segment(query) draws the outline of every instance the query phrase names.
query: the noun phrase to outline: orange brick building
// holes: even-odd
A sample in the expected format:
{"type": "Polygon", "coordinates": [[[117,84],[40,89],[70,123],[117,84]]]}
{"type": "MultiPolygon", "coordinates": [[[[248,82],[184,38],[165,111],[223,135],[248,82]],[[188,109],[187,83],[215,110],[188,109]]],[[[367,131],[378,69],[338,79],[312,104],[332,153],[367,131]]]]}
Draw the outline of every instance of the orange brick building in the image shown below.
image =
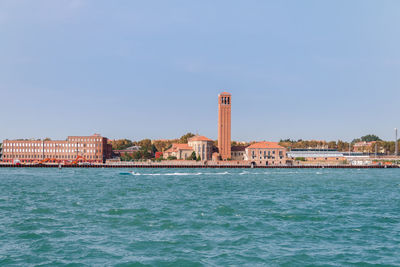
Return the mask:
{"type": "Polygon", "coordinates": [[[265,141],[261,142],[253,143],[245,149],[246,153],[247,160],[253,161],[258,164],[265,165],[279,165],[286,164],[287,158],[287,149],[274,142],[268,142],[265,141]]]}
{"type": "Polygon", "coordinates": [[[219,112],[218,119],[218,143],[219,155],[222,160],[226,160],[231,159],[231,93],[224,92],[218,95],[218,101],[219,112]]]}
{"type": "Polygon", "coordinates": [[[360,142],[356,142],[353,146],[353,151],[356,152],[360,152],[369,153],[374,151],[374,147],[376,143],[376,141],[366,142],[367,141],[362,141],[360,142]]]}
{"type": "Polygon", "coordinates": [[[165,151],[164,150],[163,157],[166,158],[171,157],[175,157],[178,159],[183,159],[185,160],[189,158],[194,150],[187,144],[181,144],[176,143],[172,144],[172,147],[165,151]]]}
{"type": "Polygon", "coordinates": [[[78,156],[83,158],[88,162],[95,162],[100,163],[105,162],[106,159],[111,158],[112,152],[111,144],[108,144],[108,139],[97,134],[90,136],[70,136],[65,140],[3,140],[3,162],[14,162],[14,160],[18,160],[21,162],[39,162],[46,159],[50,159],[59,162],[66,162],[75,160],[78,156]]]}

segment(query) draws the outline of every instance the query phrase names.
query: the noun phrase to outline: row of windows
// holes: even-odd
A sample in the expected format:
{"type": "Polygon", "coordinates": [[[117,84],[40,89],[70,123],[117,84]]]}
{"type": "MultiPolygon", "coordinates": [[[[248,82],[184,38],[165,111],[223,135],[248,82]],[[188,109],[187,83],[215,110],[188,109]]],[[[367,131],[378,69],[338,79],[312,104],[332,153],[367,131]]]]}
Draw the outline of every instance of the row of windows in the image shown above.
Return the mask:
{"type": "MultiPolygon", "coordinates": [[[[17,155],[4,155],[4,158],[9,159],[14,159],[18,158],[19,159],[42,159],[47,158],[66,159],[74,159],[77,157],[73,155],[55,155],[57,156],[51,155],[31,155],[19,154],[17,155]]],[[[84,157],[88,159],[99,159],[103,158],[100,156],[92,155],[88,155],[84,157]]]]}
{"type": "Polygon", "coordinates": [[[221,100],[221,104],[230,104],[230,97],[222,97],[221,100]]]}
{"type": "Polygon", "coordinates": [[[101,139],[103,138],[96,138],[90,137],[92,138],[69,138],[69,141],[78,142],[101,142],[101,139]]]}
{"type": "MultiPolygon", "coordinates": [[[[265,159],[263,160],[268,159],[275,159],[275,157],[273,156],[267,156],[269,157],[263,156],[265,157],[260,156],[259,158],[260,160],[265,159]]],[[[256,157],[257,156],[252,156],[252,159],[255,159],[256,157]]],[[[279,159],[283,159],[282,155],[281,157],[280,155],[279,159]]]]}
{"type": "Polygon", "coordinates": [[[55,143],[43,143],[45,144],[39,143],[6,143],[5,142],[4,147],[43,147],[41,146],[48,147],[98,147],[102,145],[100,144],[85,144],[67,143],[63,143],[59,144],[55,143]]]}
{"type": "MultiPolygon", "coordinates": [[[[276,164],[275,163],[274,161],[272,161],[272,165],[276,164]]],[[[282,164],[282,163],[283,162],[279,161],[279,164],[282,164]]],[[[268,162],[266,162],[266,165],[268,165],[268,162]]],[[[260,160],[260,165],[262,163],[260,160]]],[[[278,162],[275,162],[277,163],[278,165],[278,162]]]]}
{"type": "Polygon", "coordinates": [[[90,153],[98,153],[99,151],[100,150],[90,149],[83,149],[85,150],[77,149],[4,149],[4,152],[9,153],[15,152],[13,153],[19,152],[38,153],[46,152],[47,153],[73,153],[77,152],[90,153]]]}
{"type": "MultiPolygon", "coordinates": [[[[275,159],[275,151],[273,150],[271,154],[271,151],[261,150],[259,152],[259,159],[275,159]]],[[[252,150],[251,157],[252,155],[252,159],[255,159],[257,157],[256,154],[255,150],[252,150]]],[[[278,155],[281,160],[283,157],[283,151],[280,150],[278,155]]]]}

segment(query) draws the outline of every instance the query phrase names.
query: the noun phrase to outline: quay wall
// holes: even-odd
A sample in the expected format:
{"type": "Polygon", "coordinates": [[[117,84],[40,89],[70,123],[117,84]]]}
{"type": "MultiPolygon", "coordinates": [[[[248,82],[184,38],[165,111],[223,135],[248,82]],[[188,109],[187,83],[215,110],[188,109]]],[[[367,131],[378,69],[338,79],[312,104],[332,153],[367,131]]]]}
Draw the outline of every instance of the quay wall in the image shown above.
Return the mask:
{"type": "Polygon", "coordinates": [[[93,164],[83,165],[61,164],[63,165],[55,164],[0,164],[0,168],[60,168],[58,167],[67,168],[297,168],[301,169],[318,168],[347,168],[351,169],[384,168],[400,168],[400,165],[284,165],[256,166],[258,165],[253,166],[249,164],[245,165],[231,164],[210,165],[206,164],[159,164],[153,163],[151,164],[93,164]]]}

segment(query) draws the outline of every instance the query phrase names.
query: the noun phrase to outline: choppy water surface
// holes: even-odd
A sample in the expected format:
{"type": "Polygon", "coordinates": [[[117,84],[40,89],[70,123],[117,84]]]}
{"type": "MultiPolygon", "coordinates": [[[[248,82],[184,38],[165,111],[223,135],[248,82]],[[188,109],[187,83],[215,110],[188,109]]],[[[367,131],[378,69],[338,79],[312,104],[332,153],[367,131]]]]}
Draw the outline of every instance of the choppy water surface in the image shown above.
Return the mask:
{"type": "Polygon", "coordinates": [[[165,266],[291,265],[353,265],[400,265],[400,170],[391,169],[373,170],[287,170],[187,169],[139,169],[134,176],[123,169],[0,169],[0,266],[15,265],[70,265],[165,266]]]}

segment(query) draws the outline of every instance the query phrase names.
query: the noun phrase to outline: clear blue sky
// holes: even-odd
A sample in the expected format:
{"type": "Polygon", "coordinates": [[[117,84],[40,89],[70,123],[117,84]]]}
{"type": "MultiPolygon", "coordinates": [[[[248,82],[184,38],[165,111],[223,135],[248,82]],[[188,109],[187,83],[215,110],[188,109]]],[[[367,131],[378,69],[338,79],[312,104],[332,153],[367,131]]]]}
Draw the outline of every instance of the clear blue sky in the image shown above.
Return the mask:
{"type": "Polygon", "coordinates": [[[0,93],[1,98],[0,139],[52,137],[64,139],[68,135],[87,135],[98,133],[111,138],[174,138],[191,131],[213,138],[217,138],[217,94],[226,90],[233,94],[232,138],[236,140],[278,140],[282,138],[306,139],[349,140],[372,132],[385,139],[394,139],[393,128],[400,127],[400,1],[369,0],[301,1],[254,1],[207,1],[61,0],[0,0],[0,93]]]}

